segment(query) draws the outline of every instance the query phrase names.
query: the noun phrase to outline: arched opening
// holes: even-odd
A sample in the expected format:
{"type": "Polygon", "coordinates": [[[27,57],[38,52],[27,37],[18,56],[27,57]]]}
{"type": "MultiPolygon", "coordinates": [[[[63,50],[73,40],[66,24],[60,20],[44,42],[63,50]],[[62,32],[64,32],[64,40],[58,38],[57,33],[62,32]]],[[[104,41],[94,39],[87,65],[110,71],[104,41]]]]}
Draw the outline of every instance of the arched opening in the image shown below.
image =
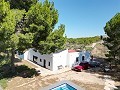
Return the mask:
{"type": "Polygon", "coordinates": [[[82,61],[86,60],[85,59],[85,56],[82,56],[82,61]]]}

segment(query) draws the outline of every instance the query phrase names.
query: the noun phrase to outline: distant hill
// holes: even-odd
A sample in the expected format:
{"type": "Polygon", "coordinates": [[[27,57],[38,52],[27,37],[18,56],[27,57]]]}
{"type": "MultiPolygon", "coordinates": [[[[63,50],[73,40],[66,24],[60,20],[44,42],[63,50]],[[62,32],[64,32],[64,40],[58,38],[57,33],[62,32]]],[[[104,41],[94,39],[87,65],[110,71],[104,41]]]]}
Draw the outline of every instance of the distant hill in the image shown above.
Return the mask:
{"type": "Polygon", "coordinates": [[[80,38],[69,38],[67,39],[66,48],[71,49],[76,49],[83,50],[83,49],[91,51],[91,54],[95,57],[105,58],[105,54],[109,53],[106,51],[108,51],[107,47],[106,47],[102,44],[104,43],[103,40],[102,41],[100,36],[96,36],[94,37],[80,38]]]}
{"type": "Polygon", "coordinates": [[[66,48],[71,49],[81,49],[81,50],[85,48],[87,46],[97,42],[101,40],[100,36],[96,36],[94,37],[79,38],[67,38],[66,47],[66,48]]]}

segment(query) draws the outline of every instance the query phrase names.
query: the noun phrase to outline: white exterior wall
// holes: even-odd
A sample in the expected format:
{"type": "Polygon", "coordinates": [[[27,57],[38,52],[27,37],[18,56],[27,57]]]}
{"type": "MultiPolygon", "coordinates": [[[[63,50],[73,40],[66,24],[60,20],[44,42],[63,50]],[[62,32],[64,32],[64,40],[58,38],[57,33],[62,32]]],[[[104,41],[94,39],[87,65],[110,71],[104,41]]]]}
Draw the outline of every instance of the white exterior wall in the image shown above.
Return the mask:
{"type": "Polygon", "coordinates": [[[79,57],[79,52],[71,52],[73,53],[68,53],[68,61],[67,59],[68,63],[68,66],[71,67],[77,64],[79,64],[79,62],[76,62],[76,58],[79,57]]]}
{"type": "Polygon", "coordinates": [[[82,56],[85,56],[85,61],[88,61],[89,63],[90,59],[90,53],[88,52],[74,52],[68,53],[68,50],[65,50],[58,53],[50,54],[43,54],[43,55],[38,52],[33,51],[33,49],[30,49],[24,53],[24,58],[25,60],[29,60],[33,61],[33,56],[34,56],[38,57],[36,61],[37,63],[38,64],[44,67],[45,64],[45,68],[49,69],[53,71],[59,70],[58,69],[59,65],[60,66],[64,67],[63,68],[67,66],[72,67],[74,65],[79,64],[82,60],[82,56]],[[78,60],[78,62],[76,62],[76,58],[79,57],[78,60]],[[50,65],[49,67],[49,63],[50,61],[50,65]],[[41,58],[41,62],[40,60],[41,58]],[[45,61],[47,62],[44,62],[45,61]]]}
{"type": "Polygon", "coordinates": [[[31,49],[30,49],[24,53],[24,58],[25,60],[29,60],[33,61],[33,56],[34,56],[38,57],[36,62],[38,62],[36,63],[42,66],[44,66],[44,59],[46,61],[45,68],[49,69],[53,71],[58,70],[58,66],[62,65],[64,68],[67,64],[66,65],[67,59],[68,50],[65,50],[58,53],[50,54],[44,54],[42,55],[38,52],[36,52],[31,49]],[[49,67],[49,63],[50,61],[50,65],[49,67]],[[41,58],[41,63],[40,61],[41,58]]]}
{"type": "Polygon", "coordinates": [[[62,65],[64,68],[67,64],[66,65],[67,61],[67,58],[68,50],[65,50],[59,53],[54,53],[53,56],[53,71],[59,70],[58,69],[58,67],[62,65]]]}
{"type": "Polygon", "coordinates": [[[53,70],[53,55],[51,54],[45,54],[41,55],[40,53],[39,59],[37,63],[42,66],[44,66],[44,59],[46,61],[45,68],[52,70],[53,70]],[[40,58],[42,61],[43,62],[40,62],[40,58]],[[50,61],[50,65],[49,67],[49,63],[50,61]]]}
{"type": "Polygon", "coordinates": [[[82,62],[82,56],[84,56],[84,61],[85,61],[89,62],[90,60],[90,56],[91,58],[90,54],[91,56],[90,52],[84,51],[82,52],[80,52],[79,57],[80,62],[82,62]]]}
{"type": "Polygon", "coordinates": [[[28,60],[28,52],[30,51],[26,51],[24,54],[24,60],[28,60]]]}
{"type": "Polygon", "coordinates": [[[46,54],[41,55],[39,52],[36,52],[31,49],[30,49],[24,53],[24,58],[25,60],[29,60],[33,61],[33,56],[34,56],[38,57],[36,62],[38,62],[36,63],[42,66],[44,66],[44,59],[46,62],[45,67],[48,69],[53,70],[53,66],[52,68],[53,64],[52,57],[54,56],[51,54],[48,55],[46,54]],[[49,63],[50,61],[50,65],[49,67],[49,63]],[[41,63],[40,61],[41,58],[41,63]]]}
{"type": "Polygon", "coordinates": [[[91,57],[91,53],[90,52],[86,52],[85,54],[87,62],[90,62],[91,57]]]}
{"type": "Polygon", "coordinates": [[[24,59],[24,54],[20,55],[17,56],[21,59],[24,59]]]}

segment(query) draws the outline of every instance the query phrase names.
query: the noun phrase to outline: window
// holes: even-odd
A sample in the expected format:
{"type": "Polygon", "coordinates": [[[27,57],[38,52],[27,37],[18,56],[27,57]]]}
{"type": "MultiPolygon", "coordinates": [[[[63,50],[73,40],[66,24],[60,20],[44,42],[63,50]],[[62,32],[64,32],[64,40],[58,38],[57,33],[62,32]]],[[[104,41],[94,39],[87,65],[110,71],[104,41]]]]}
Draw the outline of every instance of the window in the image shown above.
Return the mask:
{"type": "Polygon", "coordinates": [[[40,62],[42,62],[42,59],[40,59],[40,62]]]}
{"type": "Polygon", "coordinates": [[[33,62],[37,62],[38,57],[37,56],[33,56],[33,62]]]}
{"type": "Polygon", "coordinates": [[[77,56],[76,58],[76,62],[78,62],[79,61],[77,56]]]}
{"type": "Polygon", "coordinates": [[[82,61],[84,61],[85,57],[83,55],[82,57],[82,61]]]}
{"type": "Polygon", "coordinates": [[[50,66],[50,62],[49,61],[48,66],[50,66]]]}
{"type": "Polygon", "coordinates": [[[33,59],[38,59],[38,57],[36,56],[32,56],[35,58],[33,59]]]}

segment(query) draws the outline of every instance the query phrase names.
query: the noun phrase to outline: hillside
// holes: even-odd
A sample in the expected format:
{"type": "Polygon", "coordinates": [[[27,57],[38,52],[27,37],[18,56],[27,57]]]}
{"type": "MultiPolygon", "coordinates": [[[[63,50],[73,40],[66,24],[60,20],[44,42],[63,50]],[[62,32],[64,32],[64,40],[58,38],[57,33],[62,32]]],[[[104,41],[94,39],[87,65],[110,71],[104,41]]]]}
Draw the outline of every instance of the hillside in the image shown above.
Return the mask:
{"type": "Polygon", "coordinates": [[[106,54],[108,50],[107,47],[106,48],[103,44],[103,41],[101,40],[99,36],[97,36],[95,37],[81,38],[70,38],[68,39],[66,44],[66,48],[71,49],[87,50],[91,51],[91,54],[95,57],[105,58],[105,54],[106,54]]]}
{"type": "Polygon", "coordinates": [[[104,46],[102,40],[101,42],[97,42],[96,44],[91,51],[91,54],[95,57],[106,58],[105,54],[109,53],[106,51],[108,51],[107,47],[104,46]]]}
{"type": "Polygon", "coordinates": [[[99,36],[96,36],[94,37],[79,38],[67,38],[66,48],[71,49],[78,49],[82,50],[87,46],[92,45],[92,44],[97,42],[101,40],[99,36]]]}

